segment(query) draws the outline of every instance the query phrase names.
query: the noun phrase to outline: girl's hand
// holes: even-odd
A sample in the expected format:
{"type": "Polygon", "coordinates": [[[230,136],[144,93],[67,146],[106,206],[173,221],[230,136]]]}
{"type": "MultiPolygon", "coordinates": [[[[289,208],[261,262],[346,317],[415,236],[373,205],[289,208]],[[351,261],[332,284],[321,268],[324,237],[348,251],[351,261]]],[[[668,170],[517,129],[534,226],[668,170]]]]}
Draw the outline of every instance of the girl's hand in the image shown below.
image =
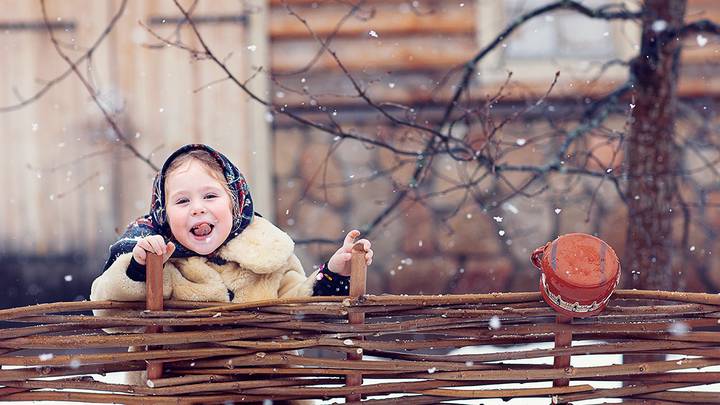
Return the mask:
{"type": "Polygon", "coordinates": [[[361,233],[357,230],[352,230],[347,234],[343,243],[342,247],[335,252],[328,262],[328,267],[330,271],[345,276],[350,276],[350,263],[352,248],[356,243],[362,243],[366,253],[365,256],[366,264],[369,265],[372,263],[373,254],[370,241],[366,239],[362,239],[356,242],[354,241],[361,233]]]}
{"type": "Polygon", "coordinates": [[[146,265],[147,252],[154,253],[163,257],[163,264],[167,261],[175,250],[175,246],[171,241],[166,244],[162,236],[158,235],[151,235],[144,237],[138,241],[132,252],[134,260],[142,265],[146,265]]]}

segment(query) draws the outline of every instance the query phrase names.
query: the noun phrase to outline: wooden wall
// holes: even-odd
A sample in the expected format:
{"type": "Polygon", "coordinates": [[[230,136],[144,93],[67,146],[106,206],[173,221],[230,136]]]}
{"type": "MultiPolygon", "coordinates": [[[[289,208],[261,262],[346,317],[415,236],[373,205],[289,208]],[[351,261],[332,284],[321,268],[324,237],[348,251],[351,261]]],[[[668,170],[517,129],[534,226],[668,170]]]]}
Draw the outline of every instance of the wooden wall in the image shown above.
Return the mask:
{"type": "MultiPolygon", "coordinates": [[[[86,251],[95,256],[100,245],[104,257],[107,244],[134,218],[147,212],[154,170],[123,147],[78,79],[71,74],[36,101],[24,107],[0,113],[3,159],[0,185],[7,191],[0,201],[0,254],[39,255],[72,251],[86,251]]],[[[247,112],[256,106],[229,81],[213,83],[224,76],[212,63],[190,57],[187,52],[163,46],[142,27],[141,22],[163,37],[173,38],[181,14],[170,1],[150,1],[130,0],[116,27],[92,55],[92,65],[82,64],[81,70],[92,82],[102,103],[110,112],[133,146],[158,167],[175,148],[187,143],[202,142],[215,146],[243,168],[252,185],[260,206],[270,206],[270,173],[257,163],[268,162],[266,146],[259,145],[268,134],[266,118],[262,112],[247,112]]],[[[0,108],[11,106],[39,91],[45,83],[68,69],[52,47],[43,23],[39,1],[2,0],[0,47],[3,73],[0,77],[0,108]]],[[[242,81],[251,75],[250,65],[262,64],[257,55],[266,53],[266,49],[250,51],[251,18],[242,2],[228,1],[200,1],[194,13],[200,31],[216,53],[242,81]]],[[[78,58],[96,39],[119,8],[121,1],[48,0],[48,12],[67,53],[73,59],[78,58]]],[[[176,33],[192,47],[198,46],[187,24],[176,33]]]]}

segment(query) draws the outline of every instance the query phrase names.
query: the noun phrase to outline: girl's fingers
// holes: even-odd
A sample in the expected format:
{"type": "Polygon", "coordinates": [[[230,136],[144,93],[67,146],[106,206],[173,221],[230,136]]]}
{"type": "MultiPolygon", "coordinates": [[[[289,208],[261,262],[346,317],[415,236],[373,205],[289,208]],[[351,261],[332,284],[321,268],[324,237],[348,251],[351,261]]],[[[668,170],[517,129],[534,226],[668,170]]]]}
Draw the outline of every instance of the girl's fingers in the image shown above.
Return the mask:
{"type": "Polygon", "coordinates": [[[145,250],[141,248],[135,253],[134,254],[135,259],[139,264],[144,265],[146,261],[146,257],[147,255],[145,250]]]}
{"type": "Polygon", "coordinates": [[[347,252],[343,252],[338,254],[337,257],[341,262],[346,262],[350,260],[352,256],[352,254],[347,252]]]}
{"type": "Polygon", "coordinates": [[[346,236],[344,240],[343,246],[345,247],[349,246],[351,247],[353,245],[354,239],[358,237],[361,233],[357,230],[351,230],[346,236]]]}
{"type": "Polygon", "coordinates": [[[162,256],[166,253],[167,249],[165,242],[162,236],[156,235],[153,239],[155,249],[156,253],[160,256],[162,256]]]}
{"type": "Polygon", "coordinates": [[[163,256],[163,261],[166,262],[171,256],[175,250],[175,246],[172,242],[168,242],[166,246],[166,252],[163,256]]]}
{"type": "Polygon", "coordinates": [[[158,235],[157,237],[158,245],[159,249],[160,247],[160,255],[163,255],[167,253],[168,247],[163,237],[158,235]]]}
{"type": "Polygon", "coordinates": [[[150,245],[151,243],[153,253],[154,253],[161,256],[163,255],[163,249],[160,243],[157,239],[158,238],[151,238],[150,241],[150,245]]]}
{"type": "Polygon", "coordinates": [[[370,250],[371,246],[371,244],[369,240],[365,239],[362,239],[356,243],[362,243],[365,250],[368,251],[370,250]]]}

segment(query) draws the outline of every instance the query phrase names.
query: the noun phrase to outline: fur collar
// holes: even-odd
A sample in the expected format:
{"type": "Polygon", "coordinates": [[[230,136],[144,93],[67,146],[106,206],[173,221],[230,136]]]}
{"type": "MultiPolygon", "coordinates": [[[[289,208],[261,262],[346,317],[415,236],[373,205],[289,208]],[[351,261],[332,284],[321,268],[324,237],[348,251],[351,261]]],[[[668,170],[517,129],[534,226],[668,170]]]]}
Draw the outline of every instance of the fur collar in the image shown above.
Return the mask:
{"type": "Polygon", "coordinates": [[[286,266],[294,251],[294,243],[290,236],[262,217],[254,216],[253,221],[236,237],[227,242],[225,246],[218,251],[220,258],[237,263],[241,267],[258,274],[270,273],[286,266]]]}

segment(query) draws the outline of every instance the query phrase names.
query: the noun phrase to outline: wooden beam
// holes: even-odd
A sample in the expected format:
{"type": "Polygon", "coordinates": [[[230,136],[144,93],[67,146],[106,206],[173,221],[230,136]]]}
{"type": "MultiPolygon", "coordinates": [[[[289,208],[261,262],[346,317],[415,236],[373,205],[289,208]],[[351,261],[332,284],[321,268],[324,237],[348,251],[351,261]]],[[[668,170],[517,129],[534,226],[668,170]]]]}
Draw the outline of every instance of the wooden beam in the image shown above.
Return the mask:
{"type": "MultiPolygon", "coordinates": [[[[40,31],[44,32],[48,30],[45,22],[41,21],[0,21],[0,31],[40,31]]],[[[49,21],[48,24],[51,30],[74,32],[76,29],[77,25],[75,21],[49,21]]]]}
{"type": "MultiPolygon", "coordinates": [[[[476,18],[471,6],[463,7],[448,7],[441,12],[422,14],[408,10],[400,11],[397,5],[380,5],[372,8],[374,14],[369,18],[363,18],[368,12],[359,12],[357,16],[349,17],[339,28],[336,37],[362,36],[367,37],[370,30],[375,31],[381,38],[432,33],[437,34],[474,34],[476,25],[476,18]]],[[[333,33],[338,28],[338,24],[349,11],[348,7],[324,6],[319,8],[301,7],[291,9],[305,20],[314,33],[321,37],[325,37],[333,33]]],[[[283,7],[274,8],[270,17],[270,34],[272,39],[276,41],[288,38],[312,38],[311,34],[303,23],[283,7]]]]}

